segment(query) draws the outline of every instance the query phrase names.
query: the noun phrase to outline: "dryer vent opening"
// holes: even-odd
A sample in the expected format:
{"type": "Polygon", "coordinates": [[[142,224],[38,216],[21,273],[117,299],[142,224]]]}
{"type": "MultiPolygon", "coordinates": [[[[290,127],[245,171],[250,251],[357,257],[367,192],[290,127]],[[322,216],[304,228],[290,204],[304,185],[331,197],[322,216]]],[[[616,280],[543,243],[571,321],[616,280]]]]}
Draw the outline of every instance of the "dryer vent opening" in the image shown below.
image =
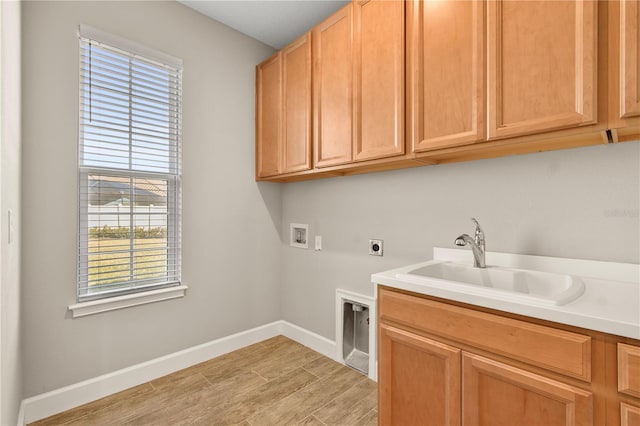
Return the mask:
{"type": "Polygon", "coordinates": [[[343,349],[342,354],[345,364],[365,374],[368,374],[369,364],[369,316],[370,312],[369,307],[363,304],[345,300],[343,304],[343,349]]]}

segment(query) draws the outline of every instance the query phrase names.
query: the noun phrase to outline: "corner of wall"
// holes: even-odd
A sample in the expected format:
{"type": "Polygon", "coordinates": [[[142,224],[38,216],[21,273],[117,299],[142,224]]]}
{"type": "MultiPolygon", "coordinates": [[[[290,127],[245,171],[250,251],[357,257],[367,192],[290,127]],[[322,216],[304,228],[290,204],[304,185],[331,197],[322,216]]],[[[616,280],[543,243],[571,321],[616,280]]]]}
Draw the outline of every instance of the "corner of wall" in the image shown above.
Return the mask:
{"type": "Polygon", "coordinates": [[[22,357],[21,350],[22,344],[20,260],[21,172],[21,153],[22,149],[21,132],[21,1],[5,1],[0,3],[0,161],[0,255],[0,337],[2,344],[0,351],[0,374],[2,378],[0,386],[0,424],[17,424],[20,420],[23,385],[22,357]]]}

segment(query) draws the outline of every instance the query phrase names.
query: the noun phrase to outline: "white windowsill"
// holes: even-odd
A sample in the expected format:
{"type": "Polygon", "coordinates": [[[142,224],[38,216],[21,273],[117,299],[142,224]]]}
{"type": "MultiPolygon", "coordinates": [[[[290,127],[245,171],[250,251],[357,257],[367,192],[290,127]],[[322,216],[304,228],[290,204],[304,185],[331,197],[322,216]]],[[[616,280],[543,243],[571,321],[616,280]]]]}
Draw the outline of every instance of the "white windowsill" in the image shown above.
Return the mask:
{"type": "Polygon", "coordinates": [[[96,300],[69,305],[68,308],[72,313],[73,318],[109,311],[166,300],[184,297],[188,288],[185,284],[179,286],[166,288],[131,294],[109,298],[96,300]]]}

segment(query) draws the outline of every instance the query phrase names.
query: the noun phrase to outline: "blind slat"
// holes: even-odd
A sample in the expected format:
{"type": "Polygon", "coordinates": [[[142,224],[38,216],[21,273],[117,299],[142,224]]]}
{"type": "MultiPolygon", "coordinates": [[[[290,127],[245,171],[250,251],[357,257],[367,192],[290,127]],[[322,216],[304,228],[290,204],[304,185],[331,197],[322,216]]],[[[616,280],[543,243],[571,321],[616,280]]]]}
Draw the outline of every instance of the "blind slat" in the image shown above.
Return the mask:
{"type": "Polygon", "coordinates": [[[180,94],[171,90],[166,90],[169,88],[161,85],[155,85],[143,84],[141,79],[128,76],[109,75],[96,71],[84,73],[91,79],[91,83],[87,86],[90,88],[100,88],[118,93],[126,94],[130,93],[138,97],[147,97],[151,99],[156,99],[160,98],[160,100],[177,98],[180,94]]]}
{"type": "MultiPolygon", "coordinates": [[[[100,70],[105,73],[107,72],[115,74],[127,75],[129,71],[127,63],[117,64],[119,63],[110,63],[109,59],[103,60],[99,54],[93,53],[89,56],[81,55],[80,60],[81,70],[84,72],[90,72],[95,69],[100,70]]],[[[169,87],[175,90],[179,89],[178,79],[169,74],[164,75],[147,73],[146,70],[142,70],[138,67],[135,71],[137,76],[145,81],[152,83],[165,84],[169,87]]]]}
{"type": "Polygon", "coordinates": [[[108,120],[108,117],[102,117],[106,119],[98,119],[94,117],[90,123],[84,124],[88,129],[97,128],[104,130],[111,130],[115,132],[124,132],[141,136],[157,137],[158,138],[175,137],[177,134],[177,130],[175,133],[171,131],[164,131],[149,129],[145,127],[141,127],[138,125],[134,125],[131,123],[126,124],[117,122],[113,120],[108,120]]]}
{"type": "MultiPolygon", "coordinates": [[[[90,135],[90,137],[102,137],[101,142],[108,142],[112,139],[114,144],[122,144],[124,140],[127,146],[130,140],[136,146],[147,146],[150,148],[162,151],[168,151],[172,156],[179,152],[177,144],[172,145],[168,145],[166,139],[165,139],[137,134],[129,135],[129,137],[124,137],[113,135],[107,136],[98,129],[92,132],[90,128],[80,133],[82,138],[85,135],[90,135]]],[[[173,137],[179,138],[182,134],[176,133],[173,137]]]]}
{"type": "MultiPolygon", "coordinates": [[[[102,93],[98,95],[94,94],[84,93],[81,98],[81,107],[85,107],[104,108],[105,105],[120,109],[116,110],[112,110],[119,113],[129,113],[128,98],[113,96],[116,93],[110,94],[102,93]]],[[[141,108],[137,108],[131,112],[134,116],[139,115],[145,115],[149,117],[156,117],[157,114],[147,108],[143,109],[141,108]]],[[[167,115],[170,115],[175,118],[181,116],[181,112],[178,110],[168,110],[167,115]]]]}
{"type": "MultiPolygon", "coordinates": [[[[156,115],[150,114],[143,114],[140,110],[131,111],[130,117],[133,121],[153,125],[166,126],[173,129],[177,129],[177,123],[171,123],[167,124],[167,120],[157,118],[156,115]]],[[[101,105],[98,105],[95,111],[92,111],[91,114],[97,114],[98,110],[100,115],[116,119],[122,119],[127,116],[128,111],[124,110],[118,110],[101,105]]],[[[89,107],[91,105],[80,102],[81,107],[85,106],[89,107]]],[[[93,101],[94,106],[99,103],[97,102],[93,101]]]]}

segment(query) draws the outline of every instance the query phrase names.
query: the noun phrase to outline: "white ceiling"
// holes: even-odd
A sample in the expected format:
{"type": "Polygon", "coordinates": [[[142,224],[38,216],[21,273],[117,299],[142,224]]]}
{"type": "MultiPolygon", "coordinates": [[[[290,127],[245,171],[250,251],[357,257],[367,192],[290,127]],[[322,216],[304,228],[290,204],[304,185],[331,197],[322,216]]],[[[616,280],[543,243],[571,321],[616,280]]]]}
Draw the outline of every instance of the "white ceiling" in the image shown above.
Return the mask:
{"type": "Polygon", "coordinates": [[[227,25],[260,41],[279,50],[310,29],[347,3],[349,0],[177,0],[182,4],[227,25]]]}

